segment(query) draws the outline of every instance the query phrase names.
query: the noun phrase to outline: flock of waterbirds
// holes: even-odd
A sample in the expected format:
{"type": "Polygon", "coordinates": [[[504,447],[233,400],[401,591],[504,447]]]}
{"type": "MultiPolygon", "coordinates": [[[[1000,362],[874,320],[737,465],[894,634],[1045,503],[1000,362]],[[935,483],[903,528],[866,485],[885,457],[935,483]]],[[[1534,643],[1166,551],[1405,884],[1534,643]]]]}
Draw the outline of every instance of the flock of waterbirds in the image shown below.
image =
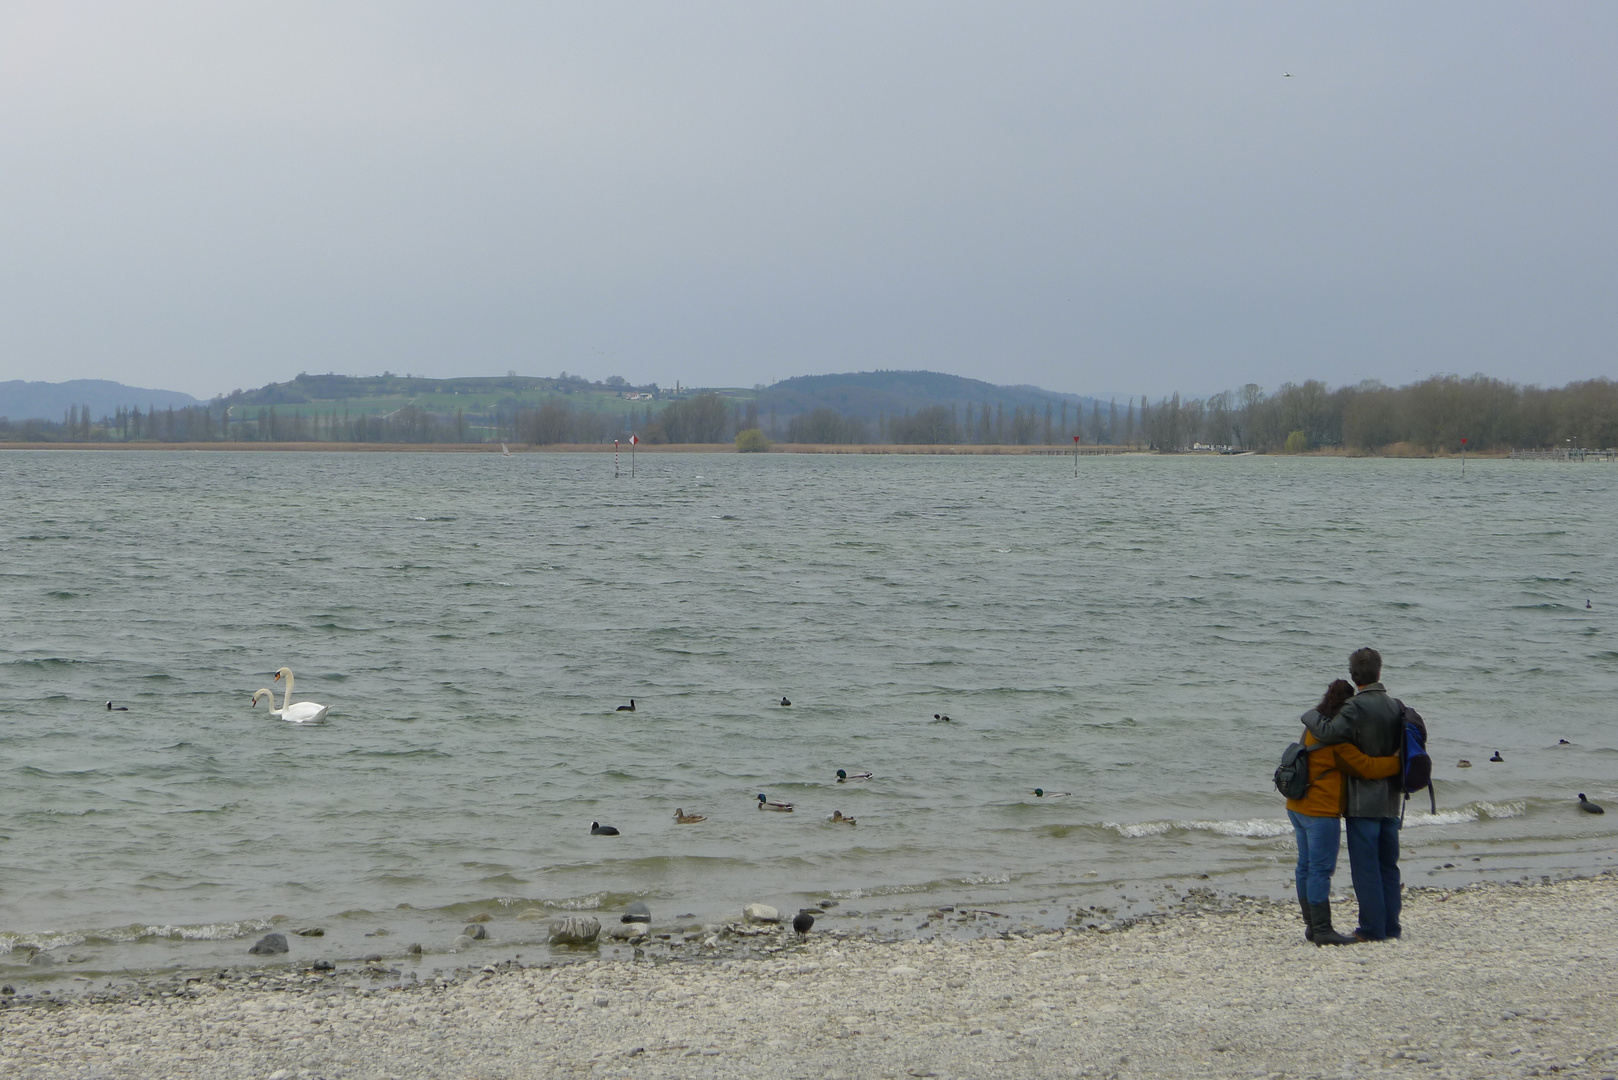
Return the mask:
{"type": "MultiPolygon", "coordinates": [[[[281,708],[275,708],[273,691],[262,687],[253,694],[251,706],[256,707],[260,700],[269,700],[271,717],[297,724],[313,724],[326,722],[330,706],[310,701],[292,702],[294,679],[292,670],[284,665],[274,673],[274,681],[286,680],[281,708]]],[[[756,795],[758,810],[791,813],[795,811],[794,803],[768,799],[766,793],[756,795]]],[[[840,768],[836,770],[836,782],[840,784],[874,779],[870,771],[851,771],[840,768]]],[[[1591,814],[1604,814],[1604,807],[1578,793],[1578,810],[1591,814]]],[[[686,814],[682,808],[677,808],[673,815],[677,824],[695,824],[707,820],[703,814],[686,814]]],[[[1069,797],[1072,793],[1035,787],[1031,794],[1038,799],[1057,799],[1069,797]]],[[[591,835],[616,836],[622,835],[617,828],[591,822],[591,835]]],[[[836,810],[825,820],[836,824],[857,825],[856,819],[836,810]]],[[[128,712],[129,708],[109,700],[105,704],[107,711],[128,712]]],[[[627,705],[617,705],[615,712],[636,712],[635,700],[631,698],[627,705]]],[[[1505,763],[1503,757],[1497,749],[1487,761],[1493,763],[1505,763]]],[[[934,713],[934,722],[952,722],[948,714],[934,713]]],[[[1472,763],[1466,759],[1459,759],[1456,768],[1472,768],[1472,763]]],[[[790,707],[792,703],[784,694],[779,701],[780,707],[790,707]]],[[[1559,739],[1559,745],[1572,745],[1565,739],[1559,739]]]]}

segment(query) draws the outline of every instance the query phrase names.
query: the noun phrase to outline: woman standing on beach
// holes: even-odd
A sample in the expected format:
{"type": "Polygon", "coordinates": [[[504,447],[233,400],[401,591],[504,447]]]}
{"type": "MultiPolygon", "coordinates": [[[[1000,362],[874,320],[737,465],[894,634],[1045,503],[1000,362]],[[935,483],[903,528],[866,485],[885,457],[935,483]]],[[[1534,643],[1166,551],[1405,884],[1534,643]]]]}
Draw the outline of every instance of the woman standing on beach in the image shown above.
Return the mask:
{"type": "MultiPolygon", "coordinates": [[[[1295,876],[1298,897],[1306,924],[1306,937],[1318,946],[1354,944],[1357,939],[1337,933],[1332,926],[1330,907],[1330,885],[1340,845],[1341,833],[1339,819],[1347,806],[1343,773],[1366,779],[1386,778],[1399,771],[1399,755],[1371,758],[1347,742],[1324,747],[1306,728],[1303,743],[1309,750],[1309,787],[1302,798],[1287,800],[1288,815],[1294,829],[1299,853],[1295,876]]],[[[1319,704],[1310,712],[1326,719],[1334,717],[1355,691],[1350,683],[1340,679],[1331,683],[1319,704]]]]}

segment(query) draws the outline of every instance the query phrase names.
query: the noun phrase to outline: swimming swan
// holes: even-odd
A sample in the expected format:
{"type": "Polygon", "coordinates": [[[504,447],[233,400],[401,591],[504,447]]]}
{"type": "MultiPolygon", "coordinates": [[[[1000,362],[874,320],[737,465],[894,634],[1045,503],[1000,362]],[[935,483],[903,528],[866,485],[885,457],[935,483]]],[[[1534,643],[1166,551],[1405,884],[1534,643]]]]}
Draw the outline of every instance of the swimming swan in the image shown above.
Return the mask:
{"type": "Polygon", "coordinates": [[[266,688],[254,693],[252,705],[255,707],[261,695],[270,699],[272,717],[299,724],[322,723],[326,720],[329,706],[313,702],[292,702],[291,697],[293,690],[293,674],[289,668],[281,667],[275,674],[275,680],[279,682],[284,676],[286,683],[281,710],[274,709],[274,693],[266,688]]]}

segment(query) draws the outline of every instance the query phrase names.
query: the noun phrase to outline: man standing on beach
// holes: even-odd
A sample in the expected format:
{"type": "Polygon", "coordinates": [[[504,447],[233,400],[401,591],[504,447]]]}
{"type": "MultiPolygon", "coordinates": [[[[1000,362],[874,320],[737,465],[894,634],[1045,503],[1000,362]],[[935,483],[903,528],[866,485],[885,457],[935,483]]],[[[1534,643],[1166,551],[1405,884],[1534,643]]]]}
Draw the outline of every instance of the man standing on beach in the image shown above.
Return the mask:
{"type": "MultiPolygon", "coordinates": [[[[1363,940],[1380,940],[1401,935],[1400,915],[1402,906],[1399,855],[1401,778],[1365,779],[1347,776],[1345,817],[1351,876],[1359,908],[1359,927],[1354,934],[1363,940]]],[[[1307,725],[1322,744],[1349,742],[1368,756],[1384,756],[1399,753],[1402,734],[1402,708],[1380,682],[1382,661],[1379,652],[1367,647],[1352,652],[1348,667],[1357,692],[1331,720],[1316,718],[1307,725]]]]}

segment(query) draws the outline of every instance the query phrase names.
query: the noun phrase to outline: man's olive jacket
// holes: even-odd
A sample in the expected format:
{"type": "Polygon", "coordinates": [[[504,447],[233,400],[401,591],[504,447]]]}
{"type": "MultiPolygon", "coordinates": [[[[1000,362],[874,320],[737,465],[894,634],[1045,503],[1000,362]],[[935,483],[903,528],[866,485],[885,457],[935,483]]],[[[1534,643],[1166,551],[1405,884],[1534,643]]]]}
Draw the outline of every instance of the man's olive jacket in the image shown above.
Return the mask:
{"type": "MultiPolygon", "coordinates": [[[[1324,744],[1349,742],[1368,756],[1384,756],[1399,753],[1402,730],[1400,704],[1388,694],[1382,683],[1377,682],[1363,688],[1344,705],[1336,717],[1327,720],[1314,713],[1305,714],[1304,720],[1310,731],[1324,744]]],[[[1346,817],[1399,817],[1402,792],[1400,777],[1370,780],[1350,776],[1345,778],[1347,786],[1346,817]]]]}

